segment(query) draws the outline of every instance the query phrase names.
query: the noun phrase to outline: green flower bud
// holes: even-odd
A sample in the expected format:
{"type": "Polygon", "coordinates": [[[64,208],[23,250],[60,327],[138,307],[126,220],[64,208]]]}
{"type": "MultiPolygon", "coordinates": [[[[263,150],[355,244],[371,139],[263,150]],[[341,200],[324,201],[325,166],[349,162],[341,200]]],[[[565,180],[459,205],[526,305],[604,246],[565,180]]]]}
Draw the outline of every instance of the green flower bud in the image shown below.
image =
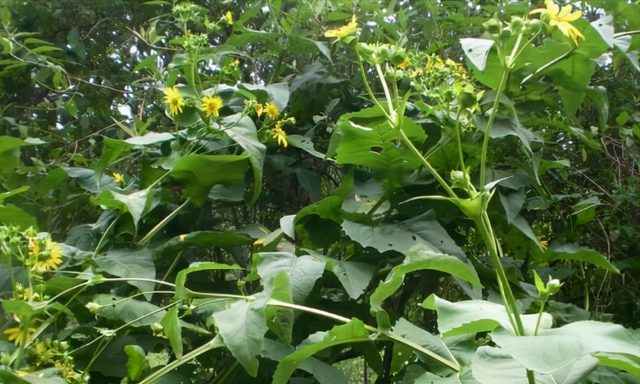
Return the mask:
{"type": "Polygon", "coordinates": [[[519,32],[522,28],[524,24],[524,20],[519,17],[512,17],[512,19],[510,25],[510,30],[514,33],[515,33],[519,32]]]}
{"type": "Polygon", "coordinates": [[[162,325],[156,322],[157,323],[152,324],[152,328],[153,332],[162,332],[164,328],[163,327],[162,325]]]}
{"type": "Polygon", "coordinates": [[[525,35],[532,35],[540,31],[542,27],[543,23],[539,20],[538,19],[534,19],[526,22],[524,27],[524,31],[525,35]]]}
{"type": "Polygon", "coordinates": [[[496,34],[499,35],[502,28],[500,21],[493,18],[488,20],[484,23],[482,25],[486,31],[492,34],[496,34]]]}
{"type": "Polygon", "coordinates": [[[455,189],[456,188],[466,189],[468,185],[468,176],[462,171],[457,170],[459,171],[451,171],[450,177],[451,177],[452,185],[455,189]]]}
{"type": "Polygon", "coordinates": [[[99,304],[94,302],[90,302],[85,305],[85,306],[93,315],[98,314],[98,312],[101,308],[102,306],[99,304]]]}
{"type": "Polygon", "coordinates": [[[0,360],[0,364],[7,366],[9,365],[11,361],[11,357],[10,355],[6,353],[2,353],[0,360]]]}
{"type": "Polygon", "coordinates": [[[550,14],[548,13],[542,13],[540,17],[540,20],[544,23],[548,24],[550,22],[551,18],[550,14]]]}
{"type": "Polygon", "coordinates": [[[477,104],[476,96],[471,93],[467,92],[461,92],[457,97],[458,102],[462,108],[469,108],[477,104]]]}

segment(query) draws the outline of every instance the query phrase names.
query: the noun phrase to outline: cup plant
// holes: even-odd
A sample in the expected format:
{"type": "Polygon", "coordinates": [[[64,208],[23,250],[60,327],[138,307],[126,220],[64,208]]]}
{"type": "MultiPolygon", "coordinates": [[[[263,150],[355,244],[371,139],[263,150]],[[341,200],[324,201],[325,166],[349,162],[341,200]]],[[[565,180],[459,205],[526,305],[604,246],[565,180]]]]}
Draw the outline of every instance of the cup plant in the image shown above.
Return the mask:
{"type": "MultiPolygon", "coordinates": [[[[222,13],[212,22],[206,8],[190,3],[148,2],[150,6],[170,7],[171,12],[158,17],[178,31],[166,48],[173,53],[170,65],[159,67],[160,54],[139,64],[135,71],[147,71],[146,84],[154,84],[168,125],[164,131],[151,131],[149,121],[116,122],[117,134],[103,137],[101,154],[87,167],[58,159],[48,172],[67,182],[101,213],[94,223],[75,223],[60,244],[28,221],[0,227],[1,261],[13,294],[1,301],[7,325],[1,342],[0,381],[10,383],[274,383],[348,383],[334,363],[359,356],[375,373],[378,383],[527,383],[634,383],[640,378],[640,334],[613,323],[582,319],[560,322],[551,308],[567,279],[555,265],[599,268],[614,274],[620,271],[598,252],[575,244],[547,241],[550,224],[538,220],[530,226],[524,211],[525,196],[550,199],[543,180],[553,161],[544,158],[549,145],[543,134],[580,108],[577,95],[588,94],[596,59],[617,49],[626,53],[628,33],[615,33],[612,17],[605,15],[590,24],[572,6],[546,1],[544,7],[506,17],[498,12],[482,24],[479,38],[461,38],[458,51],[414,49],[403,40],[382,39],[367,21],[367,5],[353,14],[345,2],[330,2],[343,26],[304,29],[301,17],[324,12],[324,5],[297,4],[291,15],[281,14],[276,2],[257,2],[222,13]],[[294,107],[304,83],[329,78],[315,62],[287,78],[277,78],[295,65],[282,51],[268,68],[274,71],[269,81],[243,82],[242,71],[260,72],[245,64],[251,57],[243,50],[262,41],[300,49],[296,61],[312,54],[356,69],[350,87],[363,92],[357,108],[342,108],[339,99],[313,118],[316,127],[329,127],[324,154],[314,148],[314,129],[304,134],[302,109],[294,107]],[[280,215],[277,229],[256,225],[256,216],[273,214],[273,205],[261,205],[270,183],[283,175],[294,174],[313,199],[302,209],[280,215]],[[326,161],[341,170],[340,178],[322,194],[297,163],[303,157],[326,161]],[[251,30],[250,19],[264,11],[277,32],[251,30]],[[530,104],[547,102],[550,94],[563,105],[529,109],[530,104]],[[421,327],[436,315],[438,325],[429,330],[421,327]],[[316,32],[315,40],[294,35],[316,32]]],[[[154,48],[161,40],[156,19],[134,36],[154,48]]],[[[32,143],[2,136],[1,146],[18,148],[32,143]]],[[[27,189],[18,188],[0,195],[0,202],[27,189]]],[[[38,182],[52,186],[51,175],[38,182]]]]}

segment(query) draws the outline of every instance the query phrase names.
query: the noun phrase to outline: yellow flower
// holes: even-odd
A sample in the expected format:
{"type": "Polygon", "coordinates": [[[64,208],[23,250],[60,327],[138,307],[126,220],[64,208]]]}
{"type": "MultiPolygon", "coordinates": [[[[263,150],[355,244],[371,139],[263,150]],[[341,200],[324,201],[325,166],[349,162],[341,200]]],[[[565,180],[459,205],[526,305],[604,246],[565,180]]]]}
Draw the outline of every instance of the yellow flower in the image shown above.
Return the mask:
{"type": "Polygon", "coordinates": [[[38,238],[32,237],[29,240],[28,246],[30,253],[30,255],[35,256],[37,257],[40,253],[40,246],[37,239],[38,238]]]}
{"type": "Polygon", "coordinates": [[[405,69],[409,66],[411,65],[411,63],[408,56],[407,56],[401,63],[397,65],[397,68],[404,70],[405,69]]]}
{"type": "Polygon", "coordinates": [[[218,117],[219,115],[219,110],[223,105],[222,99],[217,96],[212,97],[208,96],[203,98],[202,99],[201,110],[205,112],[207,117],[212,115],[218,117]]]}
{"type": "MultiPolygon", "coordinates": [[[[14,341],[15,345],[19,345],[23,343],[24,339],[24,334],[23,330],[19,327],[10,328],[6,329],[3,333],[8,336],[8,341],[14,341]]],[[[26,343],[32,340],[35,333],[36,329],[29,327],[26,332],[26,343]]]]}
{"type": "Polygon", "coordinates": [[[46,242],[46,246],[45,248],[46,252],[41,252],[37,256],[32,269],[42,271],[49,271],[57,269],[62,262],[62,252],[59,246],[56,242],[51,241],[51,239],[47,237],[46,242]]]}
{"type": "Polygon", "coordinates": [[[277,139],[278,145],[281,145],[286,148],[288,145],[286,132],[282,129],[282,121],[278,121],[275,128],[271,130],[273,134],[274,132],[273,139],[277,139]]]}
{"type": "Polygon", "coordinates": [[[118,173],[113,173],[114,182],[118,184],[123,184],[125,181],[123,175],[118,173]]]}
{"type": "Polygon", "coordinates": [[[576,28],[570,22],[574,21],[581,17],[581,11],[571,12],[572,5],[567,5],[561,8],[551,0],[545,0],[546,9],[537,9],[530,12],[530,14],[534,14],[538,13],[547,14],[550,18],[549,25],[558,27],[565,36],[572,40],[575,45],[578,45],[578,39],[585,39],[584,35],[576,28]]]}
{"type": "Polygon", "coordinates": [[[262,104],[256,104],[255,107],[254,107],[258,117],[260,117],[262,113],[264,108],[262,104]]]}
{"type": "Polygon", "coordinates": [[[224,17],[226,21],[229,25],[233,25],[234,21],[233,19],[233,15],[231,11],[227,11],[227,12],[224,17]]]}
{"type": "Polygon", "coordinates": [[[356,16],[353,14],[351,22],[344,26],[334,29],[326,31],[324,35],[326,37],[336,37],[341,38],[349,36],[355,34],[357,31],[357,27],[356,16]]]}
{"type": "Polygon", "coordinates": [[[537,236],[537,238],[539,242],[539,246],[542,251],[546,251],[548,248],[548,240],[545,240],[543,236],[537,236]]]}
{"type": "Polygon", "coordinates": [[[175,115],[182,112],[182,106],[184,105],[184,101],[182,97],[176,87],[175,85],[173,88],[165,88],[163,91],[165,95],[165,99],[164,102],[169,105],[169,110],[171,115],[175,115]]]}
{"type": "Polygon", "coordinates": [[[279,111],[276,105],[272,102],[271,102],[264,107],[264,111],[270,118],[275,120],[278,116],[279,115],[279,111]]]}
{"type": "Polygon", "coordinates": [[[187,234],[183,234],[179,236],[179,241],[182,241],[180,242],[184,241],[184,240],[187,236],[187,234]]]}

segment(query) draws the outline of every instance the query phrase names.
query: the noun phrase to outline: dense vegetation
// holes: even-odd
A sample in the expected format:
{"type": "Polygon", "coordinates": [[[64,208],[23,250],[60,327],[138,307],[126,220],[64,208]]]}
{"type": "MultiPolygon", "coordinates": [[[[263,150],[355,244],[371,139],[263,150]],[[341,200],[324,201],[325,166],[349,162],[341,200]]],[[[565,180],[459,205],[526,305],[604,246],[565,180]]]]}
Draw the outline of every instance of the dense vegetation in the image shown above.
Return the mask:
{"type": "Polygon", "coordinates": [[[640,1],[341,0],[61,1],[2,1],[1,5],[0,59],[0,383],[74,383],[304,383],[623,384],[640,382],[640,63],[640,1]]]}

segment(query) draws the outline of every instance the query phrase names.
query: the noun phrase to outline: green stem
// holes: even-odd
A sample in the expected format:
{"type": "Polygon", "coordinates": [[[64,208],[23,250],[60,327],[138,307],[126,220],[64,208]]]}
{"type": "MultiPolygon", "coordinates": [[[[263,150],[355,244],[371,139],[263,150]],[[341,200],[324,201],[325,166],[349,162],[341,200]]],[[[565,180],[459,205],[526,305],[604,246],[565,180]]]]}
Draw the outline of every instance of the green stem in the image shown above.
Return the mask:
{"type": "Polygon", "coordinates": [[[147,233],[148,234],[142,238],[138,243],[138,245],[144,245],[158,232],[174,218],[175,218],[180,211],[190,202],[190,198],[187,198],[184,203],[177,208],[172,212],[165,218],[147,233]]]}
{"type": "Polygon", "coordinates": [[[534,336],[538,336],[537,335],[539,328],[539,326],[546,302],[544,301],[542,301],[540,305],[540,309],[538,313],[538,317],[536,323],[535,329],[534,332],[534,336]]]}
{"type": "Polygon", "coordinates": [[[365,70],[364,69],[363,63],[359,55],[358,56],[358,61],[359,67],[363,81],[363,82],[368,93],[371,99],[380,109],[385,116],[389,121],[393,121],[389,115],[379,102],[375,96],[373,92],[367,79],[365,70]]]}
{"type": "Polygon", "coordinates": [[[431,165],[428,161],[413,144],[406,135],[402,129],[402,127],[400,127],[399,131],[402,137],[403,143],[419,158],[422,163],[451,197],[455,198],[459,197],[455,193],[444,180],[439,174],[431,165]]]}
{"type": "Polygon", "coordinates": [[[483,239],[488,250],[491,262],[496,272],[501,293],[515,334],[519,336],[524,335],[524,328],[518,310],[516,301],[512,291],[507,277],[499,257],[497,245],[491,225],[485,212],[480,216],[473,219],[483,239]]]}
{"type": "Polygon", "coordinates": [[[119,217],[116,217],[105,231],[102,236],[96,248],[92,257],[93,259],[97,256],[101,249],[105,240],[107,235],[110,231],[115,225],[118,220],[119,217]]]}
{"type": "Polygon", "coordinates": [[[391,94],[388,87],[385,77],[380,64],[376,64],[375,67],[378,75],[382,84],[386,100],[388,104],[389,114],[389,118],[392,128],[397,124],[396,119],[396,112],[391,98],[391,94]]]}
{"type": "Polygon", "coordinates": [[[462,145],[460,125],[459,118],[460,120],[460,115],[462,110],[462,106],[458,106],[458,109],[456,115],[455,129],[456,131],[458,149],[459,161],[460,170],[461,170],[466,173],[465,168],[464,158],[463,154],[462,145]]]}
{"type": "Polygon", "coordinates": [[[173,361],[157,371],[152,374],[137,384],[150,384],[154,382],[160,378],[167,373],[177,368],[182,365],[187,363],[193,359],[213,349],[222,347],[225,345],[219,340],[220,339],[216,337],[207,343],[195,349],[182,357],[182,359],[177,359],[173,361]]]}
{"type": "Polygon", "coordinates": [[[505,68],[496,94],[491,113],[484,132],[484,137],[481,154],[480,163],[481,168],[479,181],[480,185],[480,190],[484,192],[486,181],[486,161],[488,146],[490,138],[490,132],[499,108],[499,99],[501,95],[505,90],[510,72],[509,68],[505,68]]]}

